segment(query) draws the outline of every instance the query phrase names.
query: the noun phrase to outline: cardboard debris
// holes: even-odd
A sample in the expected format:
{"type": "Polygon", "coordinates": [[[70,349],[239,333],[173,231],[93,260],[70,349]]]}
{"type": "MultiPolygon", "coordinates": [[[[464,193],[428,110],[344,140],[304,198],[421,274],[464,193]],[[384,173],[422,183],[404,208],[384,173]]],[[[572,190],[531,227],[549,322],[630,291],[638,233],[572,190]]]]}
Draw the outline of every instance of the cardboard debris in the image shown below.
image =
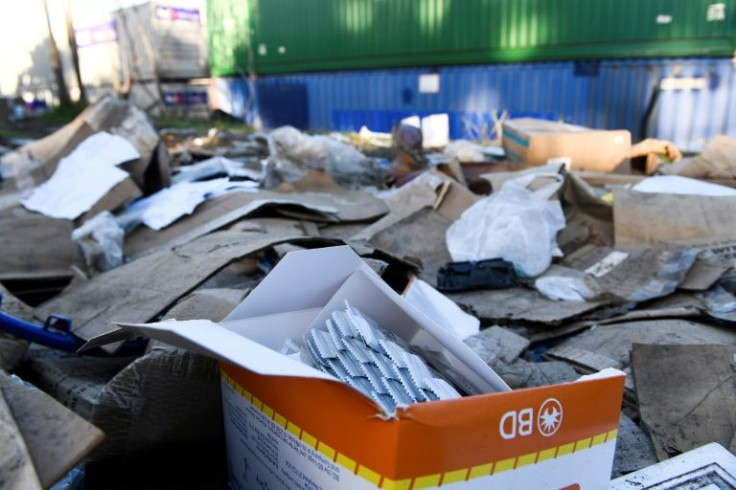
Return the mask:
{"type": "Polygon", "coordinates": [[[361,228],[360,232],[353,235],[352,240],[370,240],[373,236],[426,207],[431,207],[450,220],[457,220],[465,210],[478,200],[478,197],[457,182],[445,175],[435,170],[428,170],[393,193],[385,196],[384,200],[389,209],[389,214],[372,224],[361,228]]]}
{"type": "Polygon", "coordinates": [[[222,407],[219,401],[219,374],[216,363],[210,359],[166,346],[157,345],[148,353],[129,364],[104,385],[97,400],[90,420],[106,432],[106,441],[94,452],[96,460],[134,454],[150,450],[187,445],[211,449],[212,443],[223,439],[222,407]]]}
{"type": "Polygon", "coordinates": [[[479,333],[466,339],[465,343],[485,362],[493,368],[500,361],[509,364],[515,360],[528,348],[530,344],[529,340],[511,331],[498,326],[492,326],[492,327],[484,329],[479,333]]]}
{"type": "Polygon", "coordinates": [[[201,204],[193,215],[182,219],[160,231],[139,227],[126,237],[124,250],[127,257],[136,257],[157,249],[184,244],[256,213],[271,210],[283,216],[331,222],[354,221],[364,221],[380,217],[387,212],[386,206],[379,200],[361,191],[346,190],[334,194],[327,192],[311,192],[307,193],[262,191],[254,193],[236,193],[226,194],[201,204]]]}
{"type": "Polygon", "coordinates": [[[628,475],[622,476],[610,482],[610,490],[677,490],[686,488],[715,490],[732,488],[736,487],[736,457],[722,446],[716,443],[711,443],[628,475]]]}
{"type": "MultiPolygon", "coordinates": [[[[20,379],[11,377],[0,371],[0,389],[26,446],[42,488],[49,488],[103,441],[105,435],[99,429],[60,404],[50,396],[34,387],[25,384],[20,379]]],[[[32,488],[23,486],[18,488],[32,488]]]]}
{"type": "Polygon", "coordinates": [[[609,131],[595,130],[563,123],[529,118],[507,120],[503,122],[503,146],[510,160],[538,165],[544,165],[552,161],[564,161],[567,168],[574,170],[583,170],[608,172],[628,163],[631,150],[631,135],[627,130],[609,131]]]}
{"type": "Polygon", "coordinates": [[[580,378],[580,374],[573,369],[569,364],[562,362],[529,362],[522,359],[517,359],[509,364],[502,362],[498,362],[494,365],[494,369],[509,386],[513,389],[517,389],[534,387],[555,385],[565,383],[572,382],[580,378]]]}
{"type": "Polygon", "coordinates": [[[3,476],[2,481],[2,488],[10,490],[39,490],[43,488],[35,469],[26,443],[3,394],[0,398],[0,472],[3,476]]]}
{"type": "MultiPolygon", "coordinates": [[[[504,145],[513,162],[459,164],[461,154],[502,159],[502,151],[462,143],[445,147],[447,154],[423,154],[421,131],[408,127],[395,131],[396,147],[368,147],[357,138],[340,134],[311,136],[289,128],[247,135],[215,129],[203,138],[194,130],[168,130],[162,142],[142,112],[114,99],[104,99],[56,134],[1,156],[0,236],[0,280],[33,305],[56,293],[33,311],[7,293],[1,309],[37,325],[53,312],[72,317],[72,332],[103,353],[124,355],[123,341],[142,334],[151,337],[145,353],[129,357],[89,357],[57,351],[0,334],[0,367],[13,368],[90,422],[55,409],[47,396],[0,375],[7,421],[15,400],[27,403],[8,430],[25,439],[25,449],[6,436],[4,454],[26,454],[25,487],[47,487],[83,457],[90,457],[62,482],[99,488],[132,486],[130,467],[159,473],[141,487],[222,486],[285,488],[488,488],[607,488],[609,477],[635,473],[656,461],[655,448],[661,458],[715,438],[736,451],[731,383],[736,341],[736,237],[732,210],[736,193],[733,175],[721,185],[671,174],[647,178],[608,171],[628,171],[627,160],[644,172],[680,155],[669,143],[649,140],[631,148],[628,132],[591,130],[549,121],[512,120],[503,125],[504,145]],[[492,189],[497,199],[510,182],[558,210],[564,228],[544,240],[523,238],[515,242],[551,243],[553,262],[504,290],[470,290],[445,296],[433,289],[439,269],[452,260],[446,242],[447,230],[492,189]],[[437,372],[458,385],[449,390],[473,394],[440,402],[409,403],[433,397],[399,389],[390,375],[340,361],[368,376],[336,374],[360,387],[358,391],[303,362],[303,334],[346,303],[415,347],[437,372]],[[49,220],[18,205],[37,189],[34,200],[51,199],[49,178],[91,143],[103,139],[125,143],[128,162],[117,162],[118,177],[67,220],[49,220]],[[184,187],[211,190],[169,198],[184,187]],[[383,190],[394,157],[394,188],[383,190]],[[180,187],[168,187],[174,167],[180,187]],[[24,423],[34,429],[33,436],[22,435],[24,423]],[[376,393],[366,397],[365,378],[376,393]]],[[[718,138],[695,160],[660,165],[658,173],[705,170],[723,179],[731,168],[729,138],[718,138]]],[[[72,180],[85,193],[101,182],[93,168],[72,180]]],[[[51,213],[59,213],[72,185],[59,186],[51,213]]],[[[728,481],[725,471],[707,472],[717,484],[728,481]]],[[[310,359],[332,359],[329,352],[309,353],[310,359]]]]}
{"type": "Polygon", "coordinates": [[[647,249],[625,252],[606,247],[585,246],[564,259],[563,263],[573,268],[588,273],[603,297],[608,296],[626,302],[642,302],[671,294],[683,283],[700,253],[698,249],[661,244],[647,249]]]}
{"type": "Polygon", "coordinates": [[[81,113],[76,119],[51,135],[22,147],[15,152],[5,155],[0,161],[10,173],[5,176],[13,178],[16,189],[25,190],[37,186],[51,177],[62,158],[67,156],[87,138],[103,130],[124,138],[133,145],[140,157],[132,161],[122,169],[130,174],[137,188],[153,191],[151,183],[156,182],[162,186],[167,183],[168,167],[158,166],[150,167],[159,142],[159,137],[143,112],[127,102],[109,97],[105,97],[81,113]]]}
{"type": "Polygon", "coordinates": [[[440,213],[430,208],[424,208],[419,211],[374,234],[370,241],[369,245],[390,255],[414,264],[420,267],[419,277],[431,285],[436,285],[437,279],[436,274],[440,267],[452,260],[445,244],[445,232],[452,222],[440,213]]]}
{"type": "Polygon", "coordinates": [[[719,257],[712,253],[704,253],[699,255],[695,262],[682,283],[678,287],[678,289],[689,291],[705,291],[713,287],[723,275],[734,267],[734,262],[726,259],[719,257]]]}
{"type": "Polygon", "coordinates": [[[232,261],[269,246],[293,239],[300,238],[303,234],[266,235],[256,232],[218,232],[200,238],[190,243],[150,254],[115,269],[105,272],[82,284],[67,291],[36,309],[36,318],[44,318],[53,313],[66,314],[73,317],[72,332],[86,341],[116,331],[113,322],[125,319],[144,322],[150,320],[232,261]]]}
{"type": "Polygon", "coordinates": [[[694,449],[710,442],[716,442],[735,452],[736,418],[736,384],[733,379],[736,368],[736,345],[649,345],[637,343],[633,345],[631,357],[637,392],[638,406],[643,425],[650,436],[660,460],[694,449]]]}
{"type": "MultiPolygon", "coordinates": [[[[630,353],[634,343],[699,345],[706,344],[726,344],[736,342],[736,333],[729,329],[678,319],[668,319],[666,320],[638,321],[594,327],[583,333],[567,339],[544,353],[544,357],[554,360],[562,360],[570,363],[583,372],[594,372],[607,367],[617,368],[626,372],[630,371],[630,353]]],[[[633,379],[627,377],[627,388],[632,395],[634,388],[633,379]]]]}
{"type": "Polygon", "coordinates": [[[565,214],[566,226],[558,235],[557,239],[560,249],[567,255],[585,245],[613,246],[614,240],[613,208],[612,204],[602,199],[598,193],[576,172],[571,172],[566,175],[565,181],[560,192],[560,196],[565,214]]]}
{"type": "Polygon", "coordinates": [[[3,252],[0,256],[0,280],[69,278],[73,275],[72,267],[84,267],[83,258],[76,244],[70,237],[74,227],[70,221],[37,216],[27,218],[0,220],[0,229],[4,230],[0,236],[0,248],[3,252]]]}
{"type": "Polygon", "coordinates": [[[536,291],[520,287],[506,290],[487,290],[448,294],[448,296],[465,309],[479,317],[484,324],[506,324],[510,322],[532,322],[536,328],[550,329],[564,322],[593,311],[601,307],[603,303],[589,302],[562,302],[546,299],[536,291]]]}
{"type": "Polygon", "coordinates": [[[736,159],[734,159],[734,152],[736,152],[736,138],[723,135],[718,135],[709,142],[705,147],[702,153],[694,158],[683,161],[681,165],[674,166],[665,166],[661,168],[662,173],[671,174],[675,174],[686,177],[705,179],[732,179],[736,178],[736,159]]]}
{"type": "Polygon", "coordinates": [[[205,319],[211,320],[217,322],[223,320],[229,312],[243,300],[248,291],[220,288],[222,289],[200,289],[183,298],[173,307],[164,316],[163,320],[173,319],[178,320],[205,319]]]}
{"type": "Polygon", "coordinates": [[[714,251],[718,255],[734,259],[734,254],[731,249],[736,241],[734,234],[736,223],[736,216],[732,211],[736,205],[736,197],[718,197],[668,194],[649,194],[623,189],[614,189],[615,243],[618,248],[640,248],[663,242],[686,244],[714,251]]]}
{"type": "Polygon", "coordinates": [[[672,142],[650,138],[642,141],[632,146],[631,151],[631,164],[632,170],[649,175],[653,174],[657,170],[660,165],[668,164],[680,160],[682,155],[678,148],[672,142]]]}
{"type": "Polygon", "coordinates": [[[657,459],[654,447],[645,432],[633,421],[622,413],[620,423],[613,469],[612,474],[612,478],[617,478],[657,463],[657,459]]]}

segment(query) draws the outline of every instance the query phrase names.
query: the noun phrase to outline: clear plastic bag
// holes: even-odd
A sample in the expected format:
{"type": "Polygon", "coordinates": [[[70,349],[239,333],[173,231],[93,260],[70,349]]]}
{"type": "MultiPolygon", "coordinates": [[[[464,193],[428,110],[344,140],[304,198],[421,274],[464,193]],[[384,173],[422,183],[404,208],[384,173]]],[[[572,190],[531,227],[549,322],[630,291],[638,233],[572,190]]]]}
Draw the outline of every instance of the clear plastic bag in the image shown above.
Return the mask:
{"type": "Polygon", "coordinates": [[[556,240],[557,233],[565,227],[565,218],[559,201],[549,201],[526,189],[522,182],[512,181],[503,186],[501,190],[479,201],[464,212],[460,218],[448,228],[446,235],[447,247],[454,261],[475,261],[487,259],[500,258],[512,262],[520,275],[531,277],[541,274],[549,267],[552,257],[561,255],[556,240]]]}

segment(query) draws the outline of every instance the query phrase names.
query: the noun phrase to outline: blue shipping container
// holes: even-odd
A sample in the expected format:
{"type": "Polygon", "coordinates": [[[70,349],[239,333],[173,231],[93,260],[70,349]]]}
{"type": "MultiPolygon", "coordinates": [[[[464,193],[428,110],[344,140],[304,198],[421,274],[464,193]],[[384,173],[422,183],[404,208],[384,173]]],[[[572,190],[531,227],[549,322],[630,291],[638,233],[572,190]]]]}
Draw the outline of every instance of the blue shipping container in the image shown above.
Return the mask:
{"type": "Polygon", "coordinates": [[[256,93],[269,93],[267,100],[256,98],[250,113],[246,114],[245,105],[236,101],[249,100],[248,84],[242,79],[216,79],[213,87],[219,95],[219,107],[250,120],[258,113],[265,114],[264,122],[268,127],[269,121],[288,122],[303,127],[313,130],[358,131],[363,124],[373,131],[389,131],[396,122],[405,116],[449,113],[451,138],[478,139],[491,136],[494,118],[505,112],[511,117],[537,117],[602,129],[629,129],[635,142],[640,139],[643,127],[647,127],[646,136],[670,140],[684,150],[700,150],[708,140],[718,134],[736,135],[734,65],[731,59],[709,59],[577,61],[357,71],[301,74],[262,77],[255,82],[256,93]],[[439,91],[423,94],[419,86],[420,75],[436,74],[439,78],[439,91]],[[654,90],[666,78],[668,83],[652,104],[654,90]],[[288,97],[273,96],[281,90],[292,95],[288,97]]]}

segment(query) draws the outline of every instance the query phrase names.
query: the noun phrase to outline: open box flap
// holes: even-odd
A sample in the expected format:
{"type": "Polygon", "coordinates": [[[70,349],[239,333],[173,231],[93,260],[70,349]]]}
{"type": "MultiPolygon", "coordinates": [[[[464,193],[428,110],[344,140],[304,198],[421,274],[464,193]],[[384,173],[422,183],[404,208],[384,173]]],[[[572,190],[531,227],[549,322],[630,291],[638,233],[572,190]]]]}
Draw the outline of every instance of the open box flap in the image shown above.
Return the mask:
{"type": "Polygon", "coordinates": [[[292,311],[323,307],[351,274],[365,262],[348,246],[339,246],[312,250],[296,251],[287,254],[251,293],[225,318],[224,322],[252,317],[257,317],[292,311]]]}
{"type": "Polygon", "coordinates": [[[451,369],[457,372],[471,384],[474,391],[485,393],[511,390],[508,385],[462,341],[407,302],[377,276],[361,267],[348,277],[343,284],[313,321],[311,327],[321,327],[334,310],[344,309],[346,299],[350,305],[365,313],[385,329],[396,334],[415,347],[423,347],[428,351],[442,353],[448,362],[451,369]]]}
{"type": "Polygon", "coordinates": [[[287,376],[317,378],[340,382],[330,375],[322,372],[261,345],[218,324],[207,320],[193,320],[191,321],[169,321],[147,324],[118,324],[121,328],[137,332],[148,337],[197,353],[242,367],[262,375],[273,376],[287,376]]]}

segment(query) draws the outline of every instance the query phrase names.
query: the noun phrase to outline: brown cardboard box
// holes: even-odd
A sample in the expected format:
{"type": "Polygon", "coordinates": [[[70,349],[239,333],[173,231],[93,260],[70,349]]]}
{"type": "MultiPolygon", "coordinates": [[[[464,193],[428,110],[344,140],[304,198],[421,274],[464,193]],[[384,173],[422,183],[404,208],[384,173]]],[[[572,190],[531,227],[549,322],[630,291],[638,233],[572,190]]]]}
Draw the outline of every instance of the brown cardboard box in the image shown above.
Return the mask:
{"type": "Polygon", "coordinates": [[[604,131],[539,119],[521,118],[503,122],[503,145],[510,160],[536,165],[547,164],[551,158],[565,161],[569,169],[610,172],[620,165],[628,163],[631,149],[631,133],[625,130],[604,131]]]}

